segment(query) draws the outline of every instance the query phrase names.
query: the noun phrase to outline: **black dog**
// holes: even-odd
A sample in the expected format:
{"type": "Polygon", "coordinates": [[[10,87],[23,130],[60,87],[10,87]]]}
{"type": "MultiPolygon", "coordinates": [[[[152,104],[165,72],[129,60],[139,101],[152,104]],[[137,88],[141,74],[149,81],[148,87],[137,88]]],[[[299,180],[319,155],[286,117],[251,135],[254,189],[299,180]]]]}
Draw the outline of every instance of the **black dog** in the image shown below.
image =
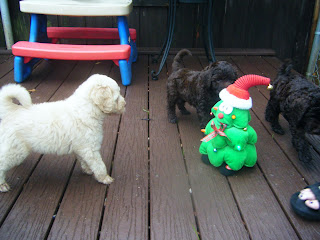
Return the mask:
{"type": "Polygon", "coordinates": [[[265,115],[266,120],[270,122],[273,130],[275,132],[281,135],[285,133],[279,123],[279,113],[282,113],[284,117],[288,122],[292,136],[292,143],[298,153],[299,158],[301,161],[308,162],[312,159],[309,147],[310,147],[305,137],[305,133],[320,135],[320,88],[309,81],[298,73],[291,73],[292,65],[288,60],[280,69],[276,78],[272,84],[274,88],[270,93],[270,98],[267,105],[265,115]]]}
{"type": "Polygon", "coordinates": [[[182,58],[187,55],[192,55],[190,51],[186,49],[182,49],[175,57],[172,66],[172,72],[168,79],[167,86],[168,118],[170,123],[176,123],[177,119],[175,109],[177,105],[182,114],[189,114],[191,113],[185,109],[185,102],[196,108],[201,128],[204,128],[211,118],[210,114],[212,106],[220,100],[219,96],[219,92],[234,82],[237,78],[237,73],[233,66],[229,63],[224,61],[219,61],[211,64],[201,71],[197,71],[184,68],[182,61],[182,58]]]}

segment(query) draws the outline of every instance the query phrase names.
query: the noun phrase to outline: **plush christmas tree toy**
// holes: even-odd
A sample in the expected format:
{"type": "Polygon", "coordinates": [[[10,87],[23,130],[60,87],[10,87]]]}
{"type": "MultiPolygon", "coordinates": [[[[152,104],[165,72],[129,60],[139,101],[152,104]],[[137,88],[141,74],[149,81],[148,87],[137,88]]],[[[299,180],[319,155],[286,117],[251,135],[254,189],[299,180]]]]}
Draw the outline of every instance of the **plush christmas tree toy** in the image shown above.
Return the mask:
{"type": "Polygon", "coordinates": [[[206,126],[204,132],[206,136],[201,140],[202,142],[199,150],[202,155],[202,161],[207,164],[211,164],[216,167],[219,167],[220,171],[223,175],[229,176],[233,174],[244,166],[249,167],[253,167],[257,160],[257,156],[255,144],[257,141],[257,135],[254,129],[249,124],[251,117],[249,109],[252,107],[252,100],[249,94],[248,89],[253,86],[260,85],[269,85],[269,88],[273,86],[270,85],[270,79],[256,75],[245,75],[236,80],[235,83],[222,90],[219,95],[221,100],[213,106],[211,113],[215,116],[206,126]]]}

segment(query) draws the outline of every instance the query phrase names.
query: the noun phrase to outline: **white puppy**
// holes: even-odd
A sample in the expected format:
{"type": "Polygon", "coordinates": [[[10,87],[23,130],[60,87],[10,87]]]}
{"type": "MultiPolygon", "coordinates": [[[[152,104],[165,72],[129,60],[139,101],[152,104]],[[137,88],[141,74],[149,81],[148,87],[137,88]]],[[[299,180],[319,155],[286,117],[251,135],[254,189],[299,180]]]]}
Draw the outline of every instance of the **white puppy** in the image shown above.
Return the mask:
{"type": "Polygon", "coordinates": [[[106,76],[97,74],[92,76],[78,87],[74,94],[62,101],[41,103],[42,104],[32,104],[31,97],[27,90],[19,85],[11,84],[4,86],[0,91],[0,119],[2,119],[0,126],[0,191],[3,193],[11,189],[5,180],[6,172],[15,166],[19,165],[32,151],[44,154],[70,154],[74,153],[79,161],[84,172],[88,174],[93,174],[98,181],[104,184],[110,184],[113,180],[107,173],[106,167],[101,157],[100,151],[103,138],[103,122],[105,115],[114,113],[119,114],[123,113],[125,108],[125,100],[120,94],[120,89],[117,83],[112,79],[106,76]],[[18,100],[21,105],[13,103],[14,98],[18,100]]]}

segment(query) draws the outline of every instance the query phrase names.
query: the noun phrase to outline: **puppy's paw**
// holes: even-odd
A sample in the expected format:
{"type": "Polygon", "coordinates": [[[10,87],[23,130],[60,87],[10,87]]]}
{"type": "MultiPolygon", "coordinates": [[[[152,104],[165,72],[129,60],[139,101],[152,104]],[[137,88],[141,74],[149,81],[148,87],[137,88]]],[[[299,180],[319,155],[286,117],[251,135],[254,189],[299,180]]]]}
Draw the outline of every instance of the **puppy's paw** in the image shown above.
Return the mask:
{"type": "Polygon", "coordinates": [[[115,180],[113,178],[108,175],[105,177],[100,179],[96,179],[101,183],[106,184],[110,184],[115,180]]]}
{"type": "Polygon", "coordinates": [[[298,156],[299,156],[299,160],[305,163],[308,163],[312,161],[312,157],[310,152],[308,151],[299,151],[298,156]]]}
{"type": "Polygon", "coordinates": [[[272,130],[276,133],[280,135],[284,135],[285,133],[281,126],[280,125],[278,126],[272,126],[272,130]]]}
{"type": "Polygon", "coordinates": [[[0,185],[0,192],[8,192],[10,190],[10,186],[5,182],[1,184],[0,185]]]}

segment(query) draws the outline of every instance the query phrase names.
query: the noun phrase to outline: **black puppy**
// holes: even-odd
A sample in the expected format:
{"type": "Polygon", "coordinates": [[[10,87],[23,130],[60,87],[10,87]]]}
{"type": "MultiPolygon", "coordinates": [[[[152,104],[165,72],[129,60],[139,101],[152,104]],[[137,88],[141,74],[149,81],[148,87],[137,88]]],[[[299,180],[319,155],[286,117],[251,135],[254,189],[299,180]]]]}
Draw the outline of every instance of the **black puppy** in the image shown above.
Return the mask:
{"type": "Polygon", "coordinates": [[[298,152],[299,159],[305,162],[308,162],[312,159],[309,147],[310,147],[305,137],[305,133],[320,135],[320,88],[309,81],[298,73],[291,73],[292,65],[288,60],[280,69],[276,78],[272,84],[274,89],[270,93],[270,98],[267,105],[265,115],[266,120],[270,122],[273,130],[275,132],[281,135],[285,133],[279,123],[279,113],[282,113],[284,117],[288,122],[292,136],[292,143],[298,152]]]}
{"type": "Polygon", "coordinates": [[[168,79],[167,86],[167,102],[168,118],[170,123],[176,123],[177,119],[175,110],[177,105],[182,114],[189,114],[191,113],[185,109],[185,102],[196,108],[201,128],[204,128],[211,118],[210,114],[212,106],[219,101],[219,92],[234,82],[237,78],[237,73],[233,66],[229,63],[224,61],[219,61],[211,64],[201,71],[197,71],[184,68],[182,61],[182,58],[187,55],[192,55],[190,51],[186,49],[182,49],[175,57],[172,66],[172,72],[168,79]]]}

